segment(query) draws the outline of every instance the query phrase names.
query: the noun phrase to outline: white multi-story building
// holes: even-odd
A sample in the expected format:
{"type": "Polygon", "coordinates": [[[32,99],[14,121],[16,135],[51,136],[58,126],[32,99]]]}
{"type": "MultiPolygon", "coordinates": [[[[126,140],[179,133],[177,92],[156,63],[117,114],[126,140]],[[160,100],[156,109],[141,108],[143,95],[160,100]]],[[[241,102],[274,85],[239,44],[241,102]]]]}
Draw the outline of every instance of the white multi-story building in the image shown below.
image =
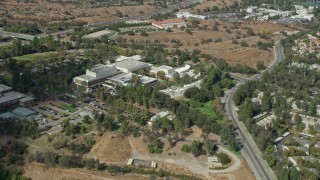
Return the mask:
{"type": "Polygon", "coordinates": [[[81,75],[74,78],[74,83],[78,86],[82,86],[86,87],[86,91],[90,91],[92,89],[101,85],[107,78],[120,73],[115,67],[101,64],[95,64],[91,69],[87,69],[86,72],[86,74],[81,75]]]}
{"type": "Polygon", "coordinates": [[[166,74],[164,75],[169,75],[173,74],[174,70],[172,67],[164,65],[157,67],[152,67],[150,71],[151,74],[158,75],[156,74],[160,71],[162,71],[166,74]]]}

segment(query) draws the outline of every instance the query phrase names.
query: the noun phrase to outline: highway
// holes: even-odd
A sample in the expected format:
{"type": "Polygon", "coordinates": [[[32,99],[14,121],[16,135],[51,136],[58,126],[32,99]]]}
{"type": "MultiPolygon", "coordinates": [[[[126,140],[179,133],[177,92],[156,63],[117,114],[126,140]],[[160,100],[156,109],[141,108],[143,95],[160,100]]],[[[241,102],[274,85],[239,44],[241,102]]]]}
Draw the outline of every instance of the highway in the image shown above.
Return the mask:
{"type": "Polygon", "coordinates": [[[259,74],[250,77],[245,79],[241,79],[236,85],[236,86],[229,91],[225,96],[225,106],[226,112],[228,116],[234,123],[238,129],[240,138],[243,145],[242,152],[252,171],[256,179],[261,180],[267,180],[276,179],[272,170],[268,166],[264,160],[260,151],[249,132],[247,130],[243,123],[239,121],[237,114],[235,110],[235,106],[233,102],[233,95],[237,88],[243,84],[248,81],[255,80],[260,80],[264,72],[272,72],[276,65],[283,60],[283,49],[281,43],[277,41],[274,47],[274,51],[275,55],[274,60],[270,66],[265,70],[259,74]]]}

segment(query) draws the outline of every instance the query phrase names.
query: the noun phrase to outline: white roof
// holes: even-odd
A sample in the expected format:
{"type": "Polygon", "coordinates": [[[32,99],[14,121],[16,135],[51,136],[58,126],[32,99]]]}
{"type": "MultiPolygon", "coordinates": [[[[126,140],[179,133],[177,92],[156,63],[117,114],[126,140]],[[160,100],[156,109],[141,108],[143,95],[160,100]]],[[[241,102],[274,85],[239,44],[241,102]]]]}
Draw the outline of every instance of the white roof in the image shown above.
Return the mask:
{"type": "Polygon", "coordinates": [[[142,76],[141,78],[140,76],[139,82],[142,84],[147,84],[157,81],[157,79],[155,78],[150,77],[146,76],[142,76]]]}
{"type": "Polygon", "coordinates": [[[191,66],[189,65],[185,65],[184,67],[178,68],[173,71],[175,71],[179,73],[182,73],[189,70],[191,66]]]}
{"type": "Polygon", "coordinates": [[[90,69],[89,70],[96,73],[106,71],[113,69],[114,69],[114,67],[102,64],[97,64],[95,65],[90,69]]]}
{"type": "Polygon", "coordinates": [[[128,56],[120,56],[122,55],[118,56],[115,60],[117,62],[118,62],[126,60],[134,60],[138,61],[142,59],[142,56],[141,55],[137,55],[126,57],[128,56]]]}
{"type": "Polygon", "coordinates": [[[135,70],[136,68],[140,68],[149,67],[150,65],[146,63],[139,61],[131,59],[127,59],[129,60],[125,60],[118,62],[114,63],[113,65],[117,68],[121,68],[131,70],[135,70]]]}

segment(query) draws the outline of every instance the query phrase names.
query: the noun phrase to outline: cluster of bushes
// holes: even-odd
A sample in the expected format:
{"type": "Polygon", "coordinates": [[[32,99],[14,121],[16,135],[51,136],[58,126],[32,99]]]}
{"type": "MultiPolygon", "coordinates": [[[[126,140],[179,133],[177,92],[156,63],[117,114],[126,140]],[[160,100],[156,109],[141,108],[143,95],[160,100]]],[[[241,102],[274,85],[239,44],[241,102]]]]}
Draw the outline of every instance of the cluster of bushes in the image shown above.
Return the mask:
{"type": "Polygon", "coordinates": [[[35,138],[39,137],[38,124],[35,120],[27,121],[22,121],[15,119],[6,120],[0,118],[0,135],[12,135],[18,137],[30,137],[34,139],[35,138]]]}
{"type": "Polygon", "coordinates": [[[118,32],[120,32],[120,28],[132,27],[143,26],[148,26],[152,24],[148,22],[143,23],[127,24],[124,22],[118,22],[120,23],[115,23],[109,26],[108,25],[108,29],[118,32]]]}
{"type": "Polygon", "coordinates": [[[163,148],[164,144],[162,143],[160,139],[156,139],[152,141],[148,144],[148,149],[150,154],[156,154],[154,153],[158,154],[161,154],[163,152],[163,148]]]}
{"type": "Polygon", "coordinates": [[[191,146],[187,145],[183,145],[181,149],[181,151],[188,153],[192,152],[191,151],[191,146]]]}
{"type": "Polygon", "coordinates": [[[223,165],[228,164],[232,161],[231,160],[229,156],[223,153],[220,153],[216,156],[220,159],[219,160],[223,165]]]}
{"type": "Polygon", "coordinates": [[[5,24],[4,29],[6,31],[14,32],[19,33],[30,34],[34,35],[42,32],[39,29],[38,25],[35,23],[31,24],[27,23],[18,23],[16,24],[5,24]]]}
{"type": "MultiPolygon", "coordinates": [[[[72,156],[62,156],[57,154],[53,152],[49,152],[41,153],[37,152],[32,156],[30,158],[31,161],[35,161],[39,163],[43,163],[49,167],[60,166],[60,167],[71,168],[86,168],[92,170],[106,171],[110,173],[121,174],[135,174],[154,175],[160,177],[174,177],[180,179],[193,180],[197,180],[198,178],[192,176],[176,174],[161,170],[159,171],[151,169],[146,169],[137,167],[127,166],[109,165],[102,163],[101,163],[97,160],[90,158],[92,159],[84,159],[80,156],[70,155],[72,156]]],[[[1,176],[1,170],[0,172],[0,178],[1,176]]]]}

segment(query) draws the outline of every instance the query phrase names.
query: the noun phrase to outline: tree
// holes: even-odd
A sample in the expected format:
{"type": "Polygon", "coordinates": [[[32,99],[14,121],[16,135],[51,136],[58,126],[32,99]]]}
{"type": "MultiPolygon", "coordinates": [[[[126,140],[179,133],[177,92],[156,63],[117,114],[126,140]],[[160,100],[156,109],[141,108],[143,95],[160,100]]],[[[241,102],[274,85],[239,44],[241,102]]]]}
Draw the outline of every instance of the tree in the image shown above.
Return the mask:
{"type": "Polygon", "coordinates": [[[256,67],[258,70],[262,70],[266,69],[266,66],[265,66],[263,61],[258,61],[256,65],[256,67]]]}
{"type": "Polygon", "coordinates": [[[181,151],[188,153],[192,152],[191,151],[191,146],[189,146],[185,144],[184,144],[181,149],[181,151]]]}
{"type": "Polygon", "coordinates": [[[223,165],[227,164],[231,162],[231,160],[228,155],[224,154],[225,153],[221,153],[217,155],[219,159],[219,160],[223,165]]]}
{"type": "Polygon", "coordinates": [[[191,153],[194,154],[192,155],[196,157],[199,156],[202,152],[202,144],[201,142],[197,140],[193,140],[192,142],[191,149],[191,153]]]}
{"type": "Polygon", "coordinates": [[[148,33],[146,31],[142,31],[141,34],[141,36],[145,36],[144,37],[148,36],[148,33]]]}
{"type": "Polygon", "coordinates": [[[51,167],[56,165],[58,161],[58,155],[56,153],[52,152],[45,152],[44,155],[44,162],[47,166],[51,167]]]}
{"type": "Polygon", "coordinates": [[[165,72],[161,71],[158,71],[157,74],[157,78],[162,79],[166,78],[165,77],[165,72]]]}
{"type": "Polygon", "coordinates": [[[192,31],[190,29],[186,29],[185,32],[190,35],[192,35],[192,31]]]}
{"type": "Polygon", "coordinates": [[[95,170],[99,169],[99,164],[100,166],[99,160],[96,160],[92,158],[88,159],[85,161],[85,167],[90,170],[95,169],[97,169],[95,170]]]}
{"type": "Polygon", "coordinates": [[[278,175],[278,179],[281,180],[289,180],[289,172],[287,168],[282,168],[279,174],[278,175]]]}
{"type": "Polygon", "coordinates": [[[289,171],[289,174],[290,180],[299,180],[300,178],[299,179],[299,175],[300,177],[299,172],[296,167],[291,167],[289,171]]]}
{"type": "Polygon", "coordinates": [[[241,41],[241,43],[240,43],[242,47],[249,47],[249,44],[245,41],[241,41]]]}
{"type": "Polygon", "coordinates": [[[268,91],[264,93],[261,103],[261,110],[264,111],[269,111],[272,107],[272,99],[271,95],[269,91],[268,91]]]}
{"type": "Polygon", "coordinates": [[[275,156],[271,154],[269,155],[268,155],[266,159],[267,163],[271,168],[275,166],[276,165],[276,161],[274,157],[275,156]]]}
{"type": "Polygon", "coordinates": [[[311,102],[310,111],[310,115],[315,117],[316,115],[317,117],[317,103],[314,101],[311,102]]]}
{"type": "Polygon", "coordinates": [[[127,34],[130,36],[134,36],[136,34],[132,31],[128,31],[127,34]]]}

